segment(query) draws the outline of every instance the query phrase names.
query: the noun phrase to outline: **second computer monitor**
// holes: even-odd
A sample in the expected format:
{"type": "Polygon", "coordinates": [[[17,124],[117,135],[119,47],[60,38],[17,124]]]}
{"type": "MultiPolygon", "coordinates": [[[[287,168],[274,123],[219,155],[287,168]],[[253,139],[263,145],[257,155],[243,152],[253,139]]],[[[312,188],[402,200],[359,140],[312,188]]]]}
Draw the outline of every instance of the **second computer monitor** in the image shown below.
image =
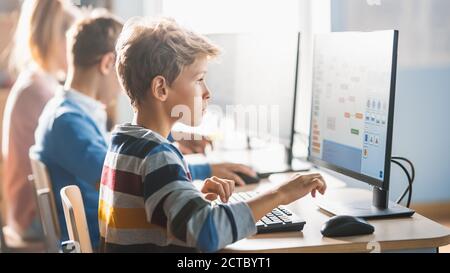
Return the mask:
{"type": "MultiPolygon", "coordinates": [[[[223,51],[218,61],[213,61],[209,65],[206,81],[208,86],[212,93],[212,103],[221,107],[225,110],[227,106],[262,107],[269,111],[267,115],[263,112],[258,111],[258,123],[270,123],[275,106],[278,110],[277,131],[270,127],[268,132],[277,132],[273,136],[289,149],[292,144],[292,128],[294,120],[295,103],[298,72],[299,46],[300,33],[296,32],[261,32],[259,33],[233,33],[211,34],[206,36],[220,47],[223,51]]],[[[251,131],[255,128],[245,127],[247,128],[236,128],[245,130],[251,134],[260,133],[251,131]]]]}

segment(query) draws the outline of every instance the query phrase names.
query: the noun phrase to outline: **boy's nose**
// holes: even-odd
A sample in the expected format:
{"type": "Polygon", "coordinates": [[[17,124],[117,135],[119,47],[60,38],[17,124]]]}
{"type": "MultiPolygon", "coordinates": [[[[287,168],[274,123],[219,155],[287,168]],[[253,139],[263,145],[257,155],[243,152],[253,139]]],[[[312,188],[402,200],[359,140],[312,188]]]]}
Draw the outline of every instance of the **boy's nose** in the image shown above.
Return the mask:
{"type": "Polygon", "coordinates": [[[211,97],[211,93],[208,87],[205,87],[203,93],[203,99],[205,100],[209,100],[211,97]]]}

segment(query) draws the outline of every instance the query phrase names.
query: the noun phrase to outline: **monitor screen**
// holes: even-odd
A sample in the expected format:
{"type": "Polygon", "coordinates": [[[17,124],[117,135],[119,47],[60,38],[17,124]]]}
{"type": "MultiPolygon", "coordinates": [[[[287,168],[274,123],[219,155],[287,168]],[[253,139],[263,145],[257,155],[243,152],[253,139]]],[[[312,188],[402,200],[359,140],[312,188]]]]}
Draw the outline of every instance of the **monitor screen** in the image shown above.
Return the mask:
{"type": "MultiPolygon", "coordinates": [[[[294,32],[235,33],[211,34],[206,36],[222,49],[222,53],[218,60],[210,63],[206,77],[206,82],[212,94],[211,104],[221,106],[225,112],[227,106],[241,106],[248,110],[249,114],[257,110],[258,130],[264,124],[270,133],[284,145],[290,145],[294,115],[298,55],[299,51],[299,32],[294,32]],[[271,124],[277,123],[277,128],[270,128],[271,124]],[[277,109],[278,115],[271,114],[277,109]],[[273,123],[273,118],[277,117],[277,121],[273,123]],[[265,108],[269,112],[260,111],[265,108]]],[[[254,132],[255,127],[237,128],[242,129],[255,136],[262,131],[254,132]]]]}
{"type": "Polygon", "coordinates": [[[395,69],[396,41],[397,31],[378,31],[365,33],[354,32],[321,34],[315,37],[314,51],[311,126],[309,156],[311,160],[342,173],[358,178],[366,182],[383,182],[388,174],[391,149],[393,104],[393,94],[395,87],[395,69]]]}

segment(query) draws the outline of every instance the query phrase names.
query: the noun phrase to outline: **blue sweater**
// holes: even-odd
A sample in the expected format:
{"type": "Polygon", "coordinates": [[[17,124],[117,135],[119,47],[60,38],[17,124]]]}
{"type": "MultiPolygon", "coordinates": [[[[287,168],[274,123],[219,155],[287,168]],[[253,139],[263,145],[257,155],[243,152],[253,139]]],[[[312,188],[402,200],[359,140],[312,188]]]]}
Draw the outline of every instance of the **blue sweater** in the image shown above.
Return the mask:
{"type": "MultiPolygon", "coordinates": [[[[55,96],[46,106],[40,118],[35,135],[36,143],[32,150],[48,168],[56,203],[58,217],[61,229],[61,241],[69,240],[59,191],[65,186],[76,185],[81,189],[89,231],[93,247],[97,249],[100,239],[98,220],[99,186],[103,166],[107,150],[106,140],[95,122],[77,103],[66,97],[55,96]]],[[[211,176],[211,170],[208,164],[189,166],[193,179],[203,180],[211,176]]]]}
{"type": "Polygon", "coordinates": [[[103,165],[107,149],[107,145],[104,137],[94,120],[79,107],[76,103],[65,97],[55,97],[48,103],[41,116],[35,135],[36,143],[32,151],[38,155],[40,159],[47,166],[52,184],[61,231],[61,241],[68,240],[68,235],[59,191],[65,186],[76,185],[80,188],[82,195],[93,248],[97,248],[99,241],[98,212],[98,202],[99,196],[98,189],[103,165]]]}

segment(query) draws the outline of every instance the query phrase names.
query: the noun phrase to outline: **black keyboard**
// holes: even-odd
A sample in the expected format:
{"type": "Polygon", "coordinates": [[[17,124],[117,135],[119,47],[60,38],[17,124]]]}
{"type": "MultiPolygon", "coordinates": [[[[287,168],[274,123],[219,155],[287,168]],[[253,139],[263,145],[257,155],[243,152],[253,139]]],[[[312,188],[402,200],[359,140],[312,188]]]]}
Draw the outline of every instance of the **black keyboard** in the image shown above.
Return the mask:
{"type": "MultiPolygon", "coordinates": [[[[268,213],[261,219],[256,223],[257,231],[258,234],[265,233],[280,232],[297,231],[301,231],[303,228],[306,222],[302,219],[287,209],[280,206],[268,213]]],[[[231,195],[229,202],[231,203],[235,203],[249,200],[257,196],[259,194],[256,192],[238,192],[231,195]]],[[[219,199],[215,201],[212,203],[219,204],[223,203],[219,199]]]]}

